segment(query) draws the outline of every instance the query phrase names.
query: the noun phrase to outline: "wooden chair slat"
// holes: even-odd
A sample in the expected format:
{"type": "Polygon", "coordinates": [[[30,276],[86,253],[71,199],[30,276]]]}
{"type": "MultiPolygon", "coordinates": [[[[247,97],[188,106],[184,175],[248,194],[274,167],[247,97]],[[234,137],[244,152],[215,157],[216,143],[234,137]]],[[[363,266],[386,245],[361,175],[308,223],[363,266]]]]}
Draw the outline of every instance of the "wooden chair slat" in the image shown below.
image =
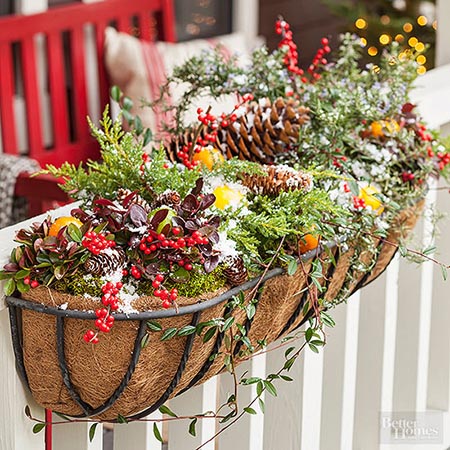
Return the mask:
{"type": "Polygon", "coordinates": [[[70,31],[71,41],[70,40],[71,53],[73,89],[73,102],[76,139],[84,142],[90,138],[90,133],[86,122],[86,118],[88,114],[86,81],[84,39],[84,33],[82,28],[76,27],[70,31]]]}
{"type": "Polygon", "coordinates": [[[15,97],[14,90],[14,82],[13,75],[14,75],[12,59],[12,49],[10,45],[5,43],[0,43],[0,59],[1,63],[0,76],[0,111],[2,135],[3,151],[10,154],[18,154],[18,149],[16,131],[14,109],[14,101],[15,97]]]}
{"type": "Polygon", "coordinates": [[[54,147],[58,148],[69,142],[69,122],[66,85],[66,77],[64,63],[64,58],[62,40],[61,34],[57,32],[52,32],[48,34],[47,39],[48,64],[50,93],[52,112],[54,147]]]}
{"type": "Polygon", "coordinates": [[[144,13],[139,14],[138,19],[139,17],[140,38],[143,40],[149,41],[153,41],[154,39],[154,35],[153,31],[152,22],[149,14],[144,12],[144,13]]]}
{"type": "Polygon", "coordinates": [[[21,51],[23,72],[24,91],[25,99],[29,152],[29,156],[39,161],[40,157],[44,154],[42,130],[41,119],[42,121],[41,106],[41,95],[38,82],[38,74],[36,62],[36,50],[33,36],[22,41],[21,51]]]}
{"type": "Polygon", "coordinates": [[[98,21],[95,28],[98,67],[99,87],[99,95],[100,105],[103,107],[108,104],[109,100],[109,95],[108,78],[105,67],[103,63],[103,53],[105,37],[104,35],[106,26],[107,26],[106,22],[98,21]]]}

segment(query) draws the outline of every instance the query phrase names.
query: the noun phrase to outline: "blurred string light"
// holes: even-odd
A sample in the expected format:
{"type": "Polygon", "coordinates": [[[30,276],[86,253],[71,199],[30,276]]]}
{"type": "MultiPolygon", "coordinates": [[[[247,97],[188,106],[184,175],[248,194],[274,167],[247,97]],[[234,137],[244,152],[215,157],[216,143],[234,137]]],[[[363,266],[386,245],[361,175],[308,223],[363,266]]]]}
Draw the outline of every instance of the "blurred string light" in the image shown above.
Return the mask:
{"type": "Polygon", "coordinates": [[[355,24],[356,28],[361,29],[361,30],[366,28],[367,26],[367,22],[366,20],[362,18],[358,18],[355,22],[355,24]]]}
{"type": "Polygon", "coordinates": [[[419,26],[424,26],[428,23],[428,19],[424,16],[422,15],[417,18],[417,22],[419,26]]]}
{"type": "Polygon", "coordinates": [[[410,23],[408,22],[404,24],[403,27],[404,32],[409,33],[413,30],[413,25],[410,23]]]}
{"type": "MultiPolygon", "coordinates": [[[[385,32],[379,35],[378,39],[379,43],[383,46],[390,44],[393,40],[399,43],[407,43],[410,47],[405,49],[399,54],[398,59],[403,59],[410,58],[412,54],[412,50],[420,54],[414,57],[418,65],[417,70],[418,75],[424,74],[427,70],[425,66],[427,59],[422,53],[425,49],[425,44],[419,40],[416,36],[412,35],[415,23],[405,22],[402,27],[403,31],[406,35],[411,35],[408,37],[401,33],[396,34],[391,36],[389,33],[385,32]]],[[[371,57],[376,57],[380,51],[376,45],[370,45],[366,37],[360,36],[360,42],[361,46],[366,48],[367,54],[371,57]]],[[[430,24],[428,18],[424,15],[420,15],[416,18],[417,26],[421,27],[430,26],[435,30],[437,29],[437,21],[435,20],[430,24]]],[[[362,17],[358,17],[354,23],[355,27],[359,30],[366,30],[369,25],[368,20],[362,17]]],[[[391,17],[385,14],[379,17],[380,24],[388,26],[391,22],[391,17]]],[[[376,72],[379,67],[375,65],[374,69],[376,72]]],[[[419,36],[421,35],[416,27],[419,36]]]]}
{"type": "Polygon", "coordinates": [[[417,56],[416,60],[419,65],[423,65],[425,64],[427,60],[425,56],[424,55],[420,55],[418,56],[417,56]]]}

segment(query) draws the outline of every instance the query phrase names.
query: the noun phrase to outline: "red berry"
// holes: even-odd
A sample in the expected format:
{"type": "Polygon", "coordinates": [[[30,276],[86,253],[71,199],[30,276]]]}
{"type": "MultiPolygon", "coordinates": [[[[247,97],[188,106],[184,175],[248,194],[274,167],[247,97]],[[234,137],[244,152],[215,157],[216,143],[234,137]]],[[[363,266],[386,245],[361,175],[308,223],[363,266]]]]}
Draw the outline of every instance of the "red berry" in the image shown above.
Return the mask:
{"type": "Polygon", "coordinates": [[[152,287],[156,289],[159,288],[160,284],[160,282],[155,279],[152,283],[152,287]]]}
{"type": "Polygon", "coordinates": [[[322,37],[321,43],[323,46],[327,46],[329,44],[329,40],[328,39],[324,37],[323,39],[322,37]]]}
{"type": "Polygon", "coordinates": [[[181,229],[178,227],[173,227],[172,229],[172,233],[175,235],[179,235],[181,233],[181,229]]]}
{"type": "Polygon", "coordinates": [[[35,288],[39,286],[39,282],[36,280],[32,280],[30,284],[32,288],[35,288]]]}
{"type": "Polygon", "coordinates": [[[168,300],[164,300],[162,304],[163,308],[167,309],[171,307],[171,302],[168,300]]]}
{"type": "Polygon", "coordinates": [[[188,263],[184,265],[184,267],[187,271],[191,271],[193,268],[192,264],[188,263]]]}
{"type": "Polygon", "coordinates": [[[26,276],[23,280],[24,284],[29,285],[31,280],[30,281],[30,277],[28,276],[26,276]]]}
{"type": "Polygon", "coordinates": [[[164,276],[161,274],[157,274],[155,278],[156,281],[161,282],[164,280],[164,276]]]}

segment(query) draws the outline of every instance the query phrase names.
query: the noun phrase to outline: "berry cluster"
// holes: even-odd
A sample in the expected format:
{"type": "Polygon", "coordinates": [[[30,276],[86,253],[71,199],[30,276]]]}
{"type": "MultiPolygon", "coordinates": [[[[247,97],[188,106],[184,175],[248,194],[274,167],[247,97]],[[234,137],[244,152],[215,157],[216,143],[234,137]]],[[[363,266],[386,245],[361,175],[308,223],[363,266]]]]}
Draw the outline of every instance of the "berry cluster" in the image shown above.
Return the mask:
{"type": "Polygon", "coordinates": [[[437,155],[436,155],[439,161],[438,164],[439,170],[443,170],[450,162],[450,153],[446,153],[438,152],[437,155]]]}
{"type": "Polygon", "coordinates": [[[35,288],[39,286],[40,283],[35,279],[36,280],[31,280],[30,276],[26,276],[23,280],[23,283],[26,285],[30,285],[31,288],[35,288]]]}
{"type": "Polygon", "coordinates": [[[320,78],[320,74],[317,71],[320,65],[326,65],[328,61],[325,57],[325,54],[330,53],[331,49],[329,45],[329,41],[325,36],[321,40],[322,47],[318,49],[315,55],[311,64],[307,70],[310,75],[316,80],[320,78]]]}
{"type": "Polygon", "coordinates": [[[422,141],[426,141],[430,142],[432,141],[432,137],[430,133],[427,132],[427,130],[426,126],[422,124],[418,124],[418,129],[416,130],[416,134],[422,141]]]}
{"type": "Polygon", "coordinates": [[[411,173],[413,172],[406,171],[402,173],[401,176],[403,183],[412,182],[415,178],[415,174],[411,173]]]}
{"type": "Polygon", "coordinates": [[[116,246],[116,242],[112,239],[107,238],[112,235],[107,236],[101,233],[97,233],[94,231],[88,231],[84,236],[82,242],[82,246],[88,249],[92,254],[97,255],[101,253],[104,250],[108,248],[112,248],[116,246]]]}
{"type": "Polygon", "coordinates": [[[364,199],[360,197],[356,196],[353,196],[353,205],[356,210],[361,210],[367,207],[364,199]]]}
{"type": "Polygon", "coordinates": [[[201,125],[200,126],[205,128],[208,131],[197,137],[196,140],[185,145],[177,152],[177,156],[181,161],[184,166],[191,170],[199,164],[199,161],[193,161],[190,159],[191,147],[193,152],[200,153],[205,146],[216,143],[219,127],[226,128],[233,124],[238,118],[236,111],[246,103],[252,101],[254,98],[253,94],[247,93],[241,97],[242,101],[236,104],[233,111],[229,115],[223,113],[218,117],[210,113],[209,110],[205,112],[202,108],[197,108],[197,118],[201,125]]]}
{"type": "Polygon", "coordinates": [[[95,312],[97,318],[95,321],[95,326],[99,331],[88,330],[84,335],[83,338],[85,342],[95,344],[99,342],[98,333],[99,332],[109,333],[114,323],[114,317],[111,313],[111,311],[117,311],[119,304],[118,294],[123,285],[121,282],[107,282],[102,287],[102,294],[101,302],[105,307],[97,309],[95,312]]]}
{"type": "Polygon", "coordinates": [[[162,306],[166,309],[170,307],[175,302],[178,297],[178,290],[175,288],[173,288],[169,291],[162,286],[165,278],[162,274],[157,274],[152,282],[152,286],[154,290],[153,294],[162,300],[162,306]]]}
{"type": "MultiPolygon", "coordinates": [[[[284,49],[286,52],[283,61],[289,71],[295,75],[299,76],[303,83],[307,83],[309,79],[303,75],[305,75],[304,70],[298,67],[298,51],[297,46],[293,40],[293,34],[289,24],[284,20],[281,19],[276,21],[275,30],[278,35],[281,35],[282,39],[279,43],[279,48],[284,49]]],[[[314,80],[320,79],[320,75],[316,72],[320,64],[324,65],[328,63],[324,55],[331,52],[329,45],[329,41],[325,36],[321,41],[322,48],[318,49],[311,64],[307,70],[314,80]]]]}

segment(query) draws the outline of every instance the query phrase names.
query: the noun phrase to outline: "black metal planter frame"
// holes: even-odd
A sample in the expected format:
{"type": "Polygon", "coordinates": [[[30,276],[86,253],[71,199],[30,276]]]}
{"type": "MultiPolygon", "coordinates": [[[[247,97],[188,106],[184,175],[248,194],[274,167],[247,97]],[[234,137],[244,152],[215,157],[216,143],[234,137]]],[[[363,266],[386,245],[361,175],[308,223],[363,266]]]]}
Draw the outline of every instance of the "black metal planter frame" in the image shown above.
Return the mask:
{"type": "MultiPolygon", "coordinates": [[[[125,390],[138,363],[141,350],[141,342],[146,332],[146,321],[154,319],[160,319],[192,314],[191,325],[197,326],[202,311],[225,302],[242,291],[251,289],[259,284],[259,288],[256,294],[256,307],[266,281],[280,275],[284,274],[285,270],[281,268],[276,268],[269,271],[262,277],[256,277],[239,286],[234,287],[226,292],[214,298],[191,305],[165,310],[146,311],[138,313],[125,314],[121,313],[114,314],[115,320],[122,321],[139,321],[139,328],[135,339],[133,353],[127,370],[121,382],[109,399],[102,405],[96,408],[83,401],[72,383],[65,356],[64,336],[65,318],[73,319],[96,320],[95,312],[72,310],[64,310],[10,296],[6,298],[9,309],[11,332],[14,352],[18,371],[25,383],[30,388],[24,364],[20,311],[24,309],[56,316],[56,332],[58,361],[63,381],[70,395],[84,413],[72,417],[90,417],[102,414],[112,407],[125,390]]],[[[182,357],[175,375],[164,393],[153,405],[136,414],[127,417],[126,420],[137,420],[146,416],[155,411],[166,402],[180,381],[190,355],[196,333],[187,336],[182,357]]],[[[307,299],[308,290],[305,290],[296,309],[285,325],[278,338],[282,336],[289,331],[300,315],[307,299]]],[[[199,371],[185,388],[176,395],[181,394],[201,381],[213,363],[213,358],[208,358],[199,371]]],[[[218,352],[222,344],[224,333],[218,331],[215,343],[211,351],[211,356],[218,352]]],[[[336,267],[340,252],[336,251],[335,257],[336,264],[331,264],[326,275],[327,285],[332,278],[336,267]]],[[[315,258],[322,252],[315,249],[302,255],[301,260],[305,262],[315,258]]],[[[369,272],[362,279],[354,291],[367,284],[369,272]]],[[[244,325],[247,332],[251,329],[252,319],[247,319],[244,325]]],[[[294,328],[297,329],[309,319],[308,315],[294,328]]],[[[230,310],[227,302],[224,309],[224,315],[229,314],[230,310]]],[[[241,347],[238,342],[233,353],[238,354],[241,347]]],[[[336,243],[325,243],[328,248],[336,248],[336,243]]],[[[380,241],[379,251],[383,245],[380,241]]]]}

